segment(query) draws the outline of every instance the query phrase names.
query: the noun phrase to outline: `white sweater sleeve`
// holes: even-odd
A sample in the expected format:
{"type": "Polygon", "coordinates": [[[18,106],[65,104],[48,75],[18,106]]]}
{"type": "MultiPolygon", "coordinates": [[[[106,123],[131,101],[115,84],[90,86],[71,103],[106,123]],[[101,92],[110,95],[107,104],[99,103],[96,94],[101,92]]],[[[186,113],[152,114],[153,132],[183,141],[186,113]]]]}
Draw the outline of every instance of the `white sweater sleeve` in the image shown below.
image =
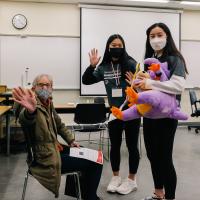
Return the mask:
{"type": "Polygon", "coordinates": [[[146,83],[145,88],[148,89],[159,90],[157,91],[165,92],[171,94],[181,94],[183,91],[185,87],[185,82],[186,82],[184,77],[175,75],[171,75],[173,76],[167,81],[162,82],[149,79],[146,79],[146,83]]]}

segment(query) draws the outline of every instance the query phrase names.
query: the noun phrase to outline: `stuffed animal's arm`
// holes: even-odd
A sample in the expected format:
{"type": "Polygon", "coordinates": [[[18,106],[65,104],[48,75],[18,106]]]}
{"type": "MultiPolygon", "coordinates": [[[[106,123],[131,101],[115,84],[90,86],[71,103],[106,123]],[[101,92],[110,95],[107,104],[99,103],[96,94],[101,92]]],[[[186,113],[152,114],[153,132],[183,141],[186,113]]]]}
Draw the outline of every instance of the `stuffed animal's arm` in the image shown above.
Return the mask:
{"type": "Polygon", "coordinates": [[[114,106],[112,106],[111,111],[112,113],[116,118],[121,120],[122,118],[122,111],[118,108],[114,106]]]}
{"type": "Polygon", "coordinates": [[[128,101],[133,104],[136,104],[137,102],[138,97],[138,93],[136,93],[134,89],[130,87],[127,87],[125,91],[126,94],[128,98],[128,101]]]}

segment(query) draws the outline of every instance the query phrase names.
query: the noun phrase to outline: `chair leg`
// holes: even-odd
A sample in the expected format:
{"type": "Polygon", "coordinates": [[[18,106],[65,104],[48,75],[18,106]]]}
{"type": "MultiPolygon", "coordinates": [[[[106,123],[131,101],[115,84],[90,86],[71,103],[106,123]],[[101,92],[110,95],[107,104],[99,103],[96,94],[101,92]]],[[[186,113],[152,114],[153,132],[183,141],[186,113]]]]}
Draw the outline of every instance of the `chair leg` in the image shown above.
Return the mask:
{"type": "MultiPolygon", "coordinates": [[[[107,152],[107,157],[109,161],[110,158],[110,139],[111,138],[107,137],[107,147],[108,145],[107,152]]],[[[108,133],[107,132],[107,134],[108,134],[108,133]]]]}
{"type": "Polygon", "coordinates": [[[23,191],[21,200],[25,200],[26,190],[29,176],[29,172],[27,171],[24,182],[23,191]]]}
{"type": "Polygon", "coordinates": [[[93,143],[91,141],[91,132],[89,132],[89,136],[88,140],[89,144],[93,143]]]}
{"type": "Polygon", "coordinates": [[[99,144],[99,148],[102,152],[104,148],[103,143],[103,137],[105,136],[101,136],[104,134],[104,131],[100,131],[100,135],[99,144]]]}
{"type": "Polygon", "coordinates": [[[78,173],[74,173],[75,184],[76,184],[78,188],[76,188],[77,198],[77,200],[82,200],[81,193],[80,181],[79,177],[79,173],[77,172],[78,173]]]}
{"type": "Polygon", "coordinates": [[[69,172],[65,174],[65,175],[67,179],[67,176],[69,176],[73,177],[74,182],[75,186],[74,184],[75,188],[75,193],[76,191],[75,195],[77,200],[82,200],[81,189],[80,183],[81,185],[80,181],[80,177],[79,179],[80,175],[80,172],[76,171],[74,172],[69,172]]]}
{"type": "Polygon", "coordinates": [[[189,125],[188,128],[189,132],[192,128],[195,128],[195,133],[197,133],[198,134],[200,129],[200,125],[189,125]]]}
{"type": "MultiPolygon", "coordinates": [[[[104,159],[107,161],[109,161],[110,153],[110,146],[109,137],[105,138],[107,139],[107,158],[104,153],[104,159]]],[[[104,140],[105,139],[104,135],[105,131],[103,130],[102,134],[100,135],[101,141],[100,139],[101,143],[101,150],[103,151],[105,143],[104,140]]]]}
{"type": "Polygon", "coordinates": [[[139,151],[140,159],[142,156],[142,136],[140,132],[139,134],[139,151]]]}

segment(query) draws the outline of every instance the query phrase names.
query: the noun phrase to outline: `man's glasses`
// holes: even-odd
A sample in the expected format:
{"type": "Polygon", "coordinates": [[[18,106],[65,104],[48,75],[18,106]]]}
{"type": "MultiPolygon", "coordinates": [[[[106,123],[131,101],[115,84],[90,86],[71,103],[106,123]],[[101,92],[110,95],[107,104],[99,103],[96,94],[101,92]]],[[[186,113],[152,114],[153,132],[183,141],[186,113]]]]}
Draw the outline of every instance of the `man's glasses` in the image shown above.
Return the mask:
{"type": "Polygon", "coordinates": [[[42,87],[47,86],[45,87],[49,88],[53,86],[49,83],[37,83],[37,86],[42,87]]]}

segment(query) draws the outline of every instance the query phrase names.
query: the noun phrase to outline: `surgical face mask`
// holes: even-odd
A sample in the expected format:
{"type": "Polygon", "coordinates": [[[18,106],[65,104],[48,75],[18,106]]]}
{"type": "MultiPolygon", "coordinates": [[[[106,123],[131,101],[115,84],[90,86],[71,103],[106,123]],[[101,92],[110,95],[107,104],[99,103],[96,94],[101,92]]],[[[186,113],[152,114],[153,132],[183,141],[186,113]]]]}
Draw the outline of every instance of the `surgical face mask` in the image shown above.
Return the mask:
{"type": "Polygon", "coordinates": [[[124,48],[110,48],[109,50],[111,57],[116,58],[120,58],[122,55],[124,51],[124,48]]]}
{"type": "Polygon", "coordinates": [[[158,37],[160,38],[156,37],[152,39],[150,39],[150,44],[154,51],[158,51],[163,49],[166,45],[167,41],[166,37],[158,37]]]}
{"type": "Polygon", "coordinates": [[[45,101],[50,97],[52,96],[52,90],[46,89],[36,89],[35,92],[37,94],[38,98],[45,101]]]}

